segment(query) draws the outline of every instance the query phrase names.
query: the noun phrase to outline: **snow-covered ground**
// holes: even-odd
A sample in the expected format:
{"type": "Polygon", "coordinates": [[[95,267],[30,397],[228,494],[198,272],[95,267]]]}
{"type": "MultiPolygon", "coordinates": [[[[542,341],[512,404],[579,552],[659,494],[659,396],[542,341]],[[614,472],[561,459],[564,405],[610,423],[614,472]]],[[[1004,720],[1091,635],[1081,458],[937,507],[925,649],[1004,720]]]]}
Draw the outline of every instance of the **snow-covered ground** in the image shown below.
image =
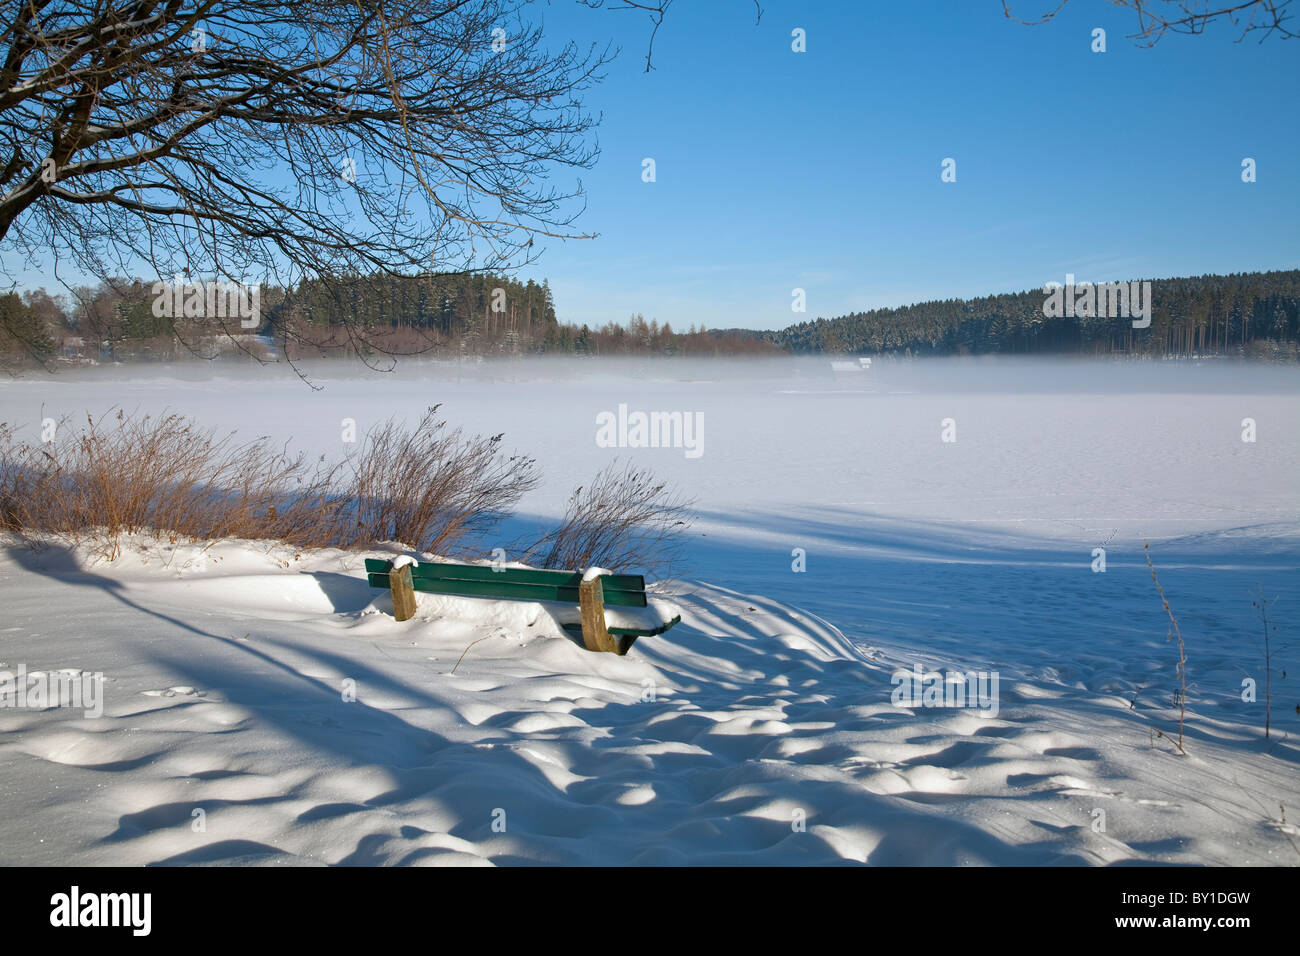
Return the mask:
{"type": "Polygon", "coordinates": [[[834,374],[825,360],[731,366],[705,363],[410,365],[387,377],[337,363],[314,371],[315,391],[282,370],[224,366],[104,369],[0,382],[0,419],[38,430],[43,418],[169,408],[246,437],[268,434],[329,458],[347,453],[345,418],[366,426],[440,402],[447,419],[536,456],[548,480],[484,547],[484,557],[557,518],[567,494],[615,455],[649,466],[695,497],[698,519],[678,568],[653,590],[682,611],[682,624],[619,657],[586,653],[556,625],[553,608],[421,596],[418,619],[397,625],[387,594],[368,588],[359,554],[308,553],[243,541],[180,547],[139,539],[114,563],[64,546],[0,546],[0,671],[103,673],[101,709],[0,705],[0,863],[290,862],[295,863],[1109,863],[1114,861],[1300,865],[1300,637],[1295,634],[1300,541],[1300,375],[1295,370],[1211,365],[936,362],[834,374]],[[601,448],[597,418],[620,409],[694,416],[699,448],[601,448]],[[899,673],[980,673],[997,695],[968,707],[898,706],[899,673]],[[1189,648],[1186,757],[1152,733],[1177,734],[1175,649],[1142,553],[1146,539],[1189,648]],[[1276,603],[1271,737],[1265,741],[1262,629],[1250,604],[1258,584],[1276,603]],[[1258,701],[1242,700],[1245,679],[1258,683],[1258,701]]]}

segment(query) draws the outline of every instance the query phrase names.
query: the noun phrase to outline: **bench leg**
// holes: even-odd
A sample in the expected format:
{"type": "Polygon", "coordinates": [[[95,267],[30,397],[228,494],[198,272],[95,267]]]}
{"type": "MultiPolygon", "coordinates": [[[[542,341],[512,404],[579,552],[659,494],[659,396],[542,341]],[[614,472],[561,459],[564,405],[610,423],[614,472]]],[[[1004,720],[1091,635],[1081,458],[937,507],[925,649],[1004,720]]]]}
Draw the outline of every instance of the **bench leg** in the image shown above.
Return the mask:
{"type": "Polygon", "coordinates": [[[603,600],[603,585],[600,578],[595,578],[589,581],[582,581],[579,585],[579,591],[582,631],[585,647],[590,651],[604,651],[622,654],[627,651],[608,631],[605,622],[603,600]]]}
{"type": "Polygon", "coordinates": [[[416,603],[410,564],[390,571],[389,578],[393,602],[395,619],[399,622],[406,621],[414,617],[416,610],[416,603]]]}

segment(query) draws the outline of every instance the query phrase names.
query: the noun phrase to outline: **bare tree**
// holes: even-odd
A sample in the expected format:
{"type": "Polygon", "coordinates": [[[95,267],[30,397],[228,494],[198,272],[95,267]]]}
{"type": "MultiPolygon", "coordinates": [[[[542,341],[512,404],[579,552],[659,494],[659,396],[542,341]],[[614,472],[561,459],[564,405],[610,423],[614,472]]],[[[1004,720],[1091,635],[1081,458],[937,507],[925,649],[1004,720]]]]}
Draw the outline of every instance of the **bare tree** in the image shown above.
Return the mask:
{"type": "MultiPolygon", "coordinates": [[[[1195,35],[1202,33],[1212,22],[1225,21],[1242,30],[1238,41],[1255,32],[1261,32],[1260,42],[1273,33],[1285,38],[1296,38],[1291,7],[1293,0],[1109,0],[1113,5],[1130,9],[1136,13],[1138,29],[1131,37],[1140,41],[1142,46],[1151,47],[1167,33],[1195,35]]],[[[1045,12],[1035,19],[1021,19],[1011,11],[1013,0],[1002,0],[1004,15],[1017,22],[1034,25],[1051,21],[1070,0],[1059,0],[1054,8],[1045,12]]]]}
{"type": "Polygon", "coordinates": [[[588,167],[597,155],[586,135],[595,123],[578,98],[610,56],[608,49],[545,42],[519,0],[6,0],[10,16],[0,28],[0,248],[34,265],[49,255],[97,277],[138,274],[143,265],[162,279],[177,275],[289,285],[301,277],[513,269],[532,260],[534,236],[574,238],[573,220],[581,210],[581,182],[559,188],[546,183],[556,169],[588,167]]]}

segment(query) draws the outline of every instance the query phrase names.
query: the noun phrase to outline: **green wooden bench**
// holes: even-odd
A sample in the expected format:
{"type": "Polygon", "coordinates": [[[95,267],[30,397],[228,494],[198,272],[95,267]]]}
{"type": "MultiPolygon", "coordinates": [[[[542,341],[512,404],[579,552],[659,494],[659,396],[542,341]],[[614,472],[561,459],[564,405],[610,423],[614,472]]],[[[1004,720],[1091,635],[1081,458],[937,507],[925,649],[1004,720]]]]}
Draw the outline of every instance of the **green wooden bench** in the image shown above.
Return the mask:
{"type": "Polygon", "coordinates": [[[580,633],[587,650],[625,654],[637,638],[662,634],[681,620],[679,614],[656,628],[606,627],[604,611],[606,606],[637,608],[648,607],[644,577],[637,575],[603,574],[584,582],[582,572],[512,568],[444,563],[405,564],[394,572],[392,560],[366,559],[365,564],[370,586],[393,591],[394,615],[398,621],[409,620],[415,613],[415,591],[469,597],[578,604],[581,615],[581,624],[563,624],[567,630],[580,633]]]}

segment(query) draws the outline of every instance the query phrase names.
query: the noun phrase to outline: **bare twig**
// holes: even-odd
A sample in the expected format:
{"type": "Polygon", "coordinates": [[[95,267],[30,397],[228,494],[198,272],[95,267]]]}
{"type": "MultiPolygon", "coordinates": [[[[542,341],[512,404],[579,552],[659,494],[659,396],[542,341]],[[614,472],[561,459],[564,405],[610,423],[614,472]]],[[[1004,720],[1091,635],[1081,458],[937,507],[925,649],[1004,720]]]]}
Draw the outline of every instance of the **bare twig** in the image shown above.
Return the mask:
{"type": "MultiPolygon", "coordinates": [[[[1153,46],[1167,33],[1194,35],[1203,33],[1207,26],[1218,20],[1225,20],[1242,29],[1237,42],[1254,32],[1261,32],[1260,43],[1273,33],[1285,38],[1295,38],[1297,34],[1292,24],[1293,16],[1289,8],[1294,0],[1108,0],[1113,5],[1135,11],[1139,28],[1131,37],[1147,47],[1153,46]]],[[[1020,18],[1011,12],[1012,0],[1002,0],[1004,15],[1013,21],[1028,25],[1039,25],[1054,19],[1070,0],[1059,0],[1054,8],[1032,19],[1020,18]]]]}
{"type": "Polygon", "coordinates": [[[1166,638],[1169,640],[1176,636],[1179,655],[1177,670],[1179,685],[1178,704],[1179,708],[1178,735],[1175,744],[1180,754],[1185,754],[1183,743],[1183,734],[1187,703],[1186,662],[1185,647],[1178,622],[1172,611],[1158,578],[1150,553],[1149,542],[1144,542],[1144,550],[1150,573],[1170,622],[1170,631],[1166,638]]]}

